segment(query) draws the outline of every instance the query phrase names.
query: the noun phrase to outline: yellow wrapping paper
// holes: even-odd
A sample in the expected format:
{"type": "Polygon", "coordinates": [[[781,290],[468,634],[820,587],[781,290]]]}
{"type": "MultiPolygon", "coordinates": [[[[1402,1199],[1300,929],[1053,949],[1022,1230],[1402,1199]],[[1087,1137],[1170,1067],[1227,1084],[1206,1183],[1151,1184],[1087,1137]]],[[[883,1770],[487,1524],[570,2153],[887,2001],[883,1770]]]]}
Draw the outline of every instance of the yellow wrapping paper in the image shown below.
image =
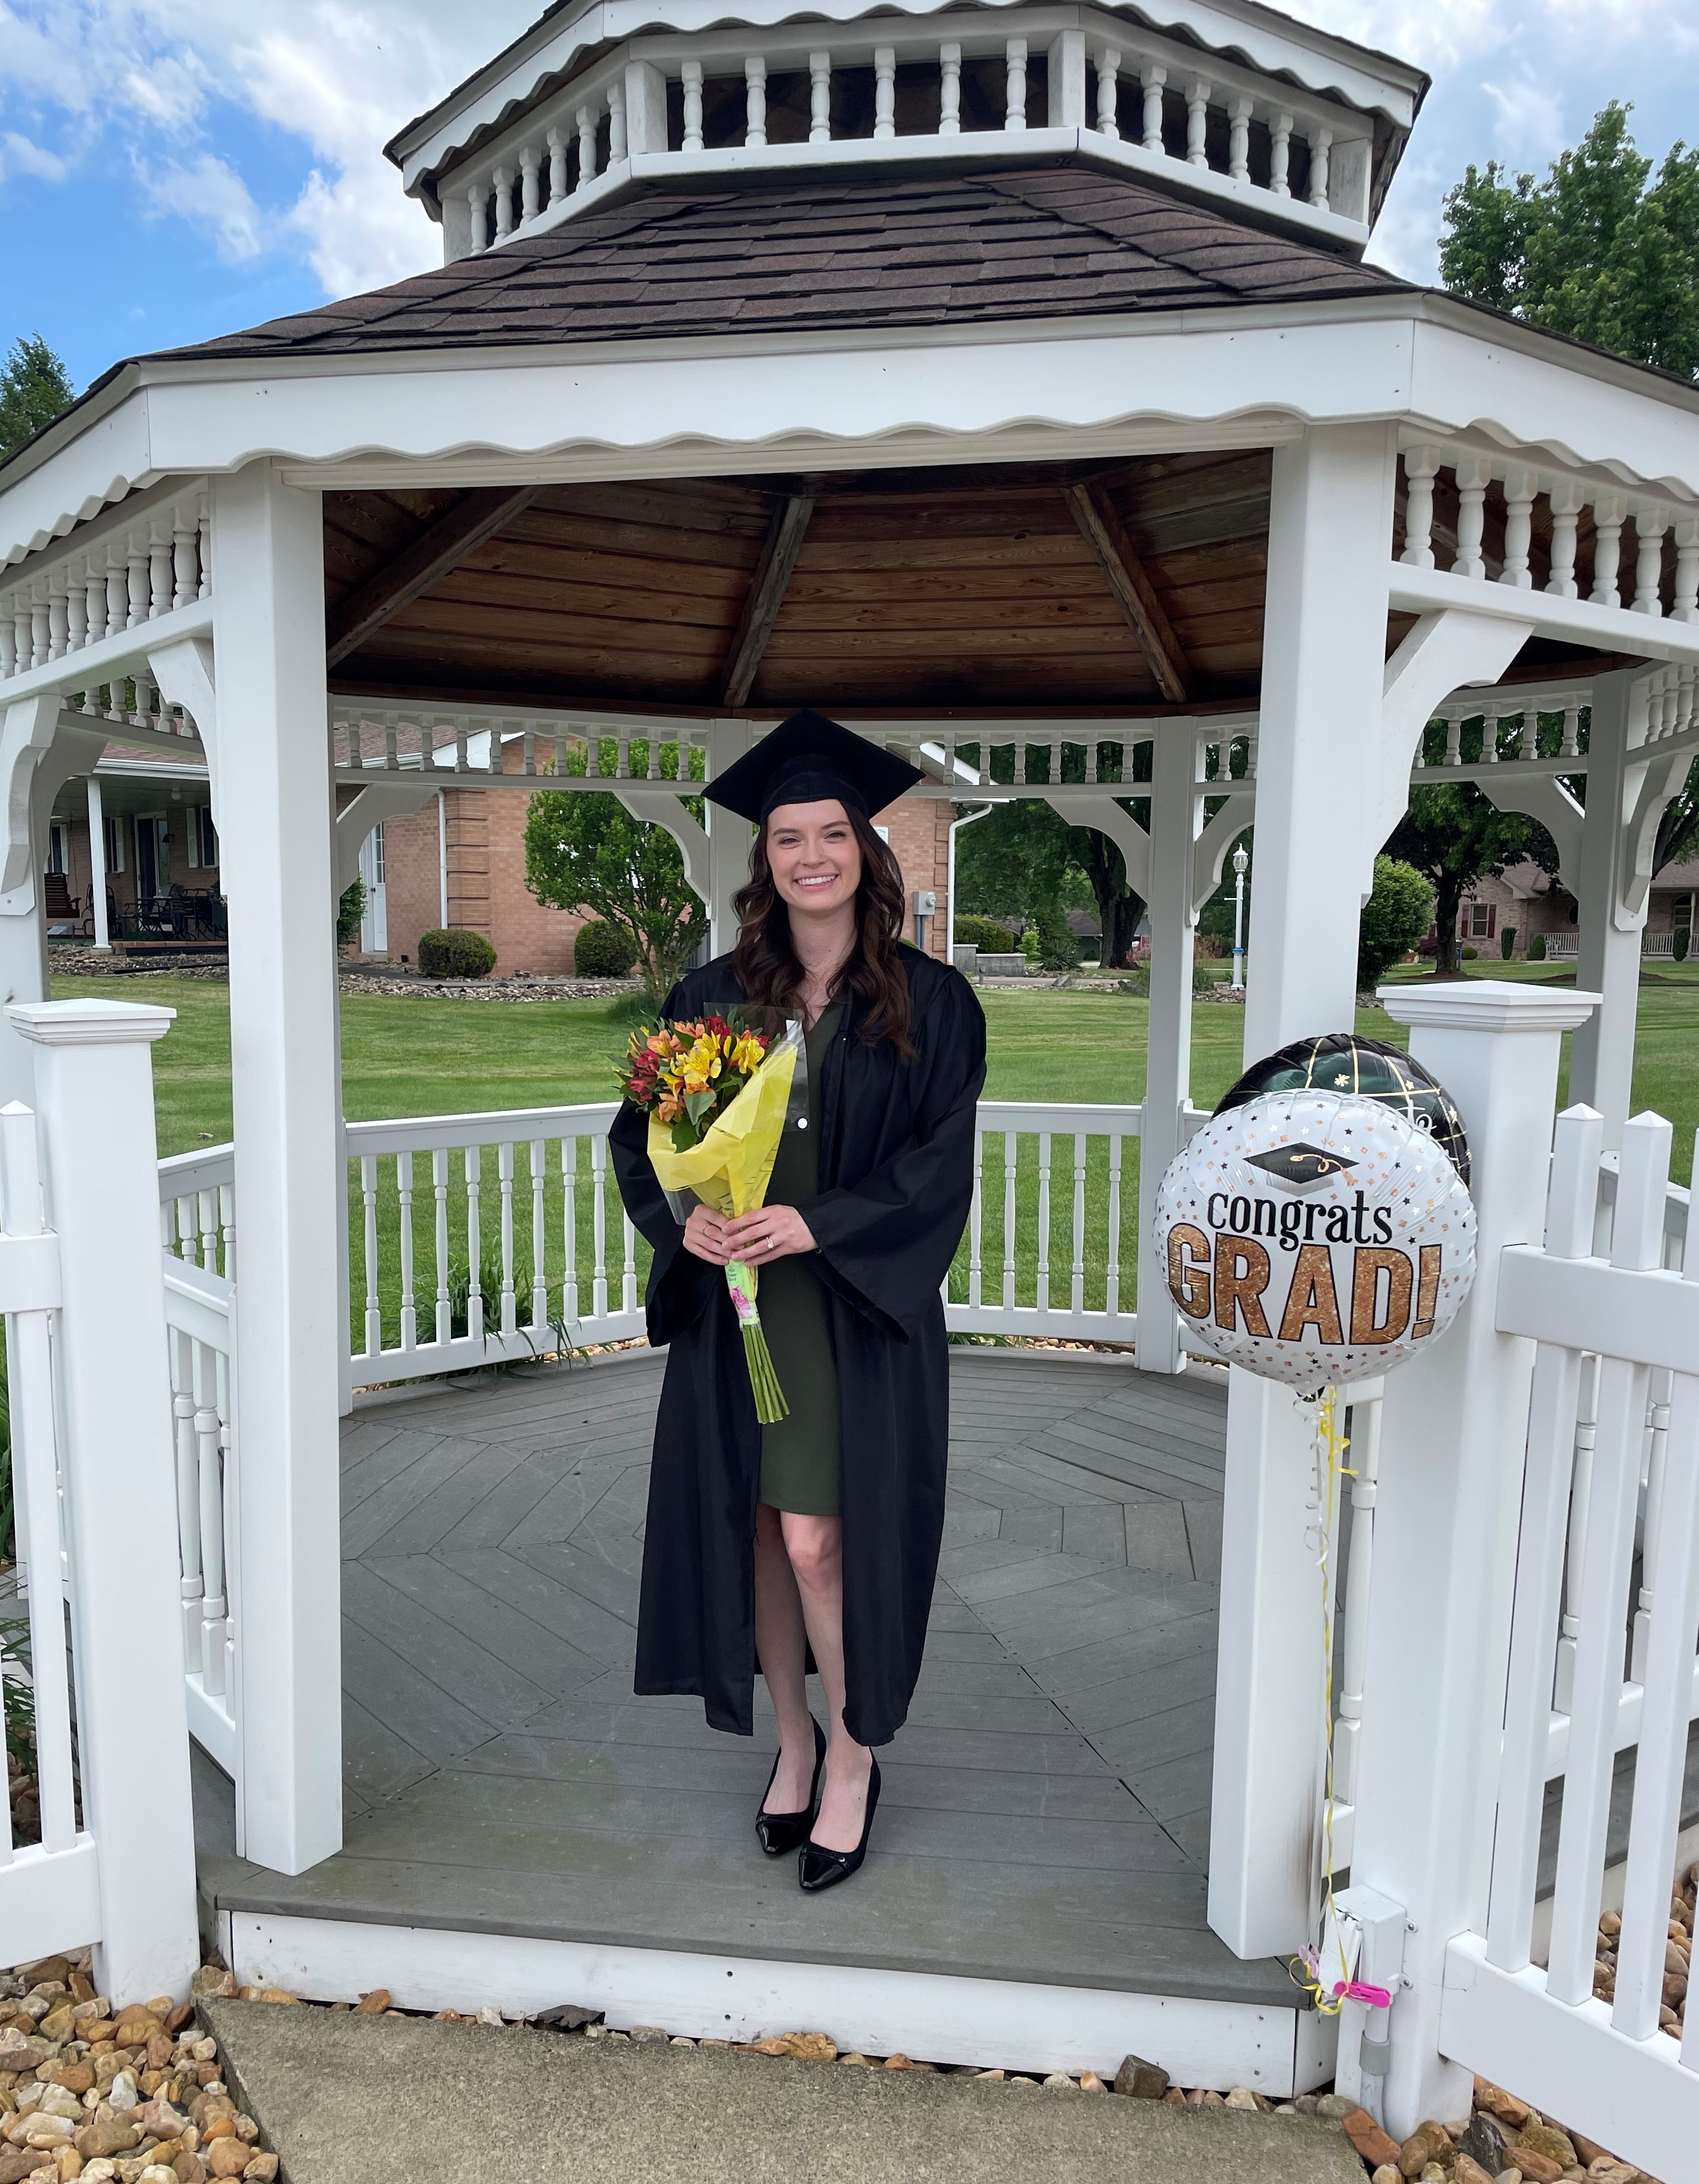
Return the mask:
{"type": "MultiPolygon", "coordinates": [[[[710,1128],[698,1145],[682,1151],[673,1147],[670,1128],[650,1113],[647,1148],[658,1180],[668,1193],[689,1194],[721,1215],[738,1216],[763,1206],[804,1047],[799,1025],[792,1025],[771,1048],[760,1068],[710,1128]]],[[[758,1418],[762,1424],[774,1424],[789,1413],[763,1334],[756,1301],[757,1270],[743,1262],[732,1262],[725,1268],[727,1286],[743,1334],[758,1418]]]]}

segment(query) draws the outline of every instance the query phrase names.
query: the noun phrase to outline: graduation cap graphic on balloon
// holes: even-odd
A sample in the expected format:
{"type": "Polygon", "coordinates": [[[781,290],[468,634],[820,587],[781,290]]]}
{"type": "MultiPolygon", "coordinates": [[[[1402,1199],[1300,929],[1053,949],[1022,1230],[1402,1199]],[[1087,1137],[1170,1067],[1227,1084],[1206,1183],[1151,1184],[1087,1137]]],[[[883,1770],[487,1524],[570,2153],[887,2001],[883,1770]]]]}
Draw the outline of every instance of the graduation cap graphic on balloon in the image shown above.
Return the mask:
{"type": "Polygon", "coordinates": [[[1297,1191],[1312,1189],[1357,1165],[1353,1160],[1330,1150],[1301,1143],[1277,1146],[1246,1156],[1246,1164],[1263,1170],[1277,1181],[1297,1191]]]}

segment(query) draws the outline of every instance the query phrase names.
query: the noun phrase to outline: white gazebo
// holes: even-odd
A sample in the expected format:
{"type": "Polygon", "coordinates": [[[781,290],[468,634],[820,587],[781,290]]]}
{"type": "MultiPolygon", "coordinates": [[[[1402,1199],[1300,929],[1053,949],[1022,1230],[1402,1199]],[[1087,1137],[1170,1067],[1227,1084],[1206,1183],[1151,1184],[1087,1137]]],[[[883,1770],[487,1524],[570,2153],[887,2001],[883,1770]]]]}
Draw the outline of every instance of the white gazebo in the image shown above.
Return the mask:
{"type": "MultiPolygon", "coordinates": [[[[1491,1150],[1515,1135],[1495,1102],[1515,1080],[1543,1164],[1559,1028],[1575,1027],[1569,1095],[1601,1112],[1607,1178],[1628,1122],[1640,947],[1657,820],[1699,749],[1699,389],[1388,276],[1361,256],[1427,86],[1419,71],[1241,0],[1174,0],[1163,8],[747,4],[738,20],[568,0],[393,142],[390,156],[444,240],[442,270],[212,343],[119,365],[0,471],[0,700],[6,818],[0,956],[12,994],[44,995],[43,828],[58,787],[112,742],[205,756],[229,908],[234,1152],[168,1167],[175,1281],[229,1323],[220,1396],[179,1387],[241,1482],[233,1570],[191,1690],[191,1722],[236,1778],[246,1856],[296,1875],[340,1845],[337,1427],[352,1386],[525,1350],[514,1301],[513,1152],[526,1119],[434,1138],[341,1123],[331,916],[372,825],[470,776],[495,789],[606,788],[677,836],[721,939],[748,832],[692,820],[681,798],[801,701],[916,756],[933,802],[1036,795],[1120,845],[1152,929],[1149,1078],[1135,1118],[1071,1126],[1139,1137],[1142,1195],[1187,1136],[1194,926],[1239,836],[1256,827],[1245,1056],[1352,1022],[1359,907],[1412,780],[1466,779],[1547,827],[1580,908],[1579,998],[1412,999],[1484,1143],[1483,1235],[1537,1239],[1544,1166],[1496,1201],[1491,1150]],[[376,1227],[390,1155],[409,1225],[414,1152],[432,1163],[440,1240],[449,1147],[501,1144],[504,1290],[455,1329],[408,1286],[398,1351],[376,1291],[376,1227]],[[366,1206],[367,1341],[348,1359],[348,1162],[366,1206]],[[1470,1061],[1483,1008],[1532,1075],[1470,1061]]],[[[1416,2112],[1449,2080],[1438,2031],[1446,1944],[1476,1917],[1479,1865],[1399,1872],[1492,1831],[1492,1768],[1408,1782],[1395,1735],[1374,1731],[1374,1662],[1412,1708],[1428,1691],[1462,1749],[1499,1734],[1515,1554],[1515,1478],[1534,1345],[1492,1334],[1501,1445],[1411,1368],[1386,1384],[1380,1465],[1431,1469],[1434,1529],[1380,1538],[1368,1644],[1370,1704],[1348,1720],[1358,1881],[1439,1909],[1407,1936],[1393,2044],[1416,2112]],[[1430,1618],[1399,1585],[1485,1526],[1475,1591],[1430,1618]]],[[[1242,1958],[1294,1951],[1312,1931],[1320,1786],[1312,1427],[1285,1393],[1235,1373],[1230,1401],[1209,1922],[1242,1958]]],[[[1118,1301],[982,1294],[978,1266],[955,1324],[1134,1333],[1118,1301]]],[[[1184,1368],[1178,1322],[1141,1240],[1135,1341],[1146,1373],[1184,1368]]],[[[577,1296],[587,1328],[639,1325],[630,1251],[577,1296]]],[[[0,1092],[32,1099],[31,1048],[0,1035],[0,1092]]]]}

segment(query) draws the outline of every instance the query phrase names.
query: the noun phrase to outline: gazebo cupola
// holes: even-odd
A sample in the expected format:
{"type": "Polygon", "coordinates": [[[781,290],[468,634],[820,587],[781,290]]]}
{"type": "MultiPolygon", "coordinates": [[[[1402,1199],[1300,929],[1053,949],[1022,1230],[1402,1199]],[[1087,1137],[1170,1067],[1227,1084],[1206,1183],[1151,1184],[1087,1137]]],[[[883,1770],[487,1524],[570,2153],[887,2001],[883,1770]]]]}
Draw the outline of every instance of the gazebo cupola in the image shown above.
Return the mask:
{"type": "Polygon", "coordinates": [[[1363,248],[1427,85],[1421,71],[1239,0],[1186,0],[1149,11],[1127,7],[886,4],[833,0],[805,14],[771,0],[747,3],[735,20],[678,0],[637,10],[616,0],[568,0],[388,146],[409,192],[441,223],[448,262],[543,233],[638,184],[724,176],[972,164],[994,159],[1076,157],[1150,180],[1248,223],[1271,226],[1354,257],[1363,248]]]}

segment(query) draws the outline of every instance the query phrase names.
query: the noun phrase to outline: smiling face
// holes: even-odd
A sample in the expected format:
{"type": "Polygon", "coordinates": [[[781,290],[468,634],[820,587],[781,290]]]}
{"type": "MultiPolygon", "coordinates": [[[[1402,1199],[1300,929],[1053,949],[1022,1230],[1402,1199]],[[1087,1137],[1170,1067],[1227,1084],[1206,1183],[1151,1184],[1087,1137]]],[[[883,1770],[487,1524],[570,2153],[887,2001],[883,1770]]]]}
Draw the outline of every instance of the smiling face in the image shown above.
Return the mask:
{"type": "Polygon", "coordinates": [[[862,852],[848,815],[840,801],[830,800],[777,806],[766,821],[766,849],[775,888],[794,916],[823,918],[854,905],[862,872],[862,852]]]}

